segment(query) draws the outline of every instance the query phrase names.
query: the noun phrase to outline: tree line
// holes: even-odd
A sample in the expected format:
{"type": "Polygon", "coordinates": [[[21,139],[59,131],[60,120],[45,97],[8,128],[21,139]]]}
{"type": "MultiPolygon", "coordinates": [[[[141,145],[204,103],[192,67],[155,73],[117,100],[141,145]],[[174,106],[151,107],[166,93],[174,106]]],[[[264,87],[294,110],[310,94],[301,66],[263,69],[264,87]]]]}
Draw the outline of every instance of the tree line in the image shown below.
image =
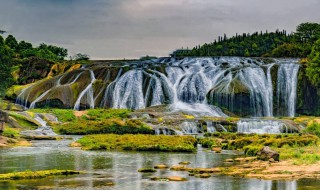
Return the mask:
{"type": "MultiPolygon", "coordinates": [[[[1,79],[0,86],[0,98],[4,96],[5,92],[8,87],[16,82],[13,78],[12,73],[13,70],[18,70],[18,68],[24,68],[24,64],[29,60],[35,58],[43,60],[43,62],[49,61],[54,62],[62,62],[67,58],[68,54],[68,50],[62,47],[55,46],[42,43],[38,46],[34,47],[31,43],[24,41],[19,41],[12,35],[8,35],[5,39],[0,35],[0,81],[1,79]]],[[[69,59],[71,60],[75,60],[79,61],[84,60],[89,60],[89,55],[79,53],[69,59]]],[[[0,29],[0,34],[3,34],[6,32],[0,29]]]]}
{"type": "Polygon", "coordinates": [[[320,30],[320,25],[316,23],[303,23],[296,27],[296,32],[288,33],[284,30],[277,30],[274,32],[262,31],[249,34],[250,33],[237,34],[229,38],[225,35],[220,37],[211,43],[206,43],[202,45],[199,45],[191,49],[179,49],[173,52],[170,56],[179,57],[186,57],[209,56],[231,56],[254,57],[307,57],[311,52],[313,43],[319,38],[320,30]]]}

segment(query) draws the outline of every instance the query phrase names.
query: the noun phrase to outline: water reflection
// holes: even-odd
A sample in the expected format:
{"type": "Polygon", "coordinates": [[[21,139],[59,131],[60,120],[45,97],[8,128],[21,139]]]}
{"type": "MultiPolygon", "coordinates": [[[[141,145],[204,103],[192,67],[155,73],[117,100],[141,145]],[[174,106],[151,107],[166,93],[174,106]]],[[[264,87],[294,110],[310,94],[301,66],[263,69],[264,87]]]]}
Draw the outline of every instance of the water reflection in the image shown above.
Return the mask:
{"type": "Polygon", "coordinates": [[[236,178],[225,176],[216,176],[206,179],[202,179],[188,176],[188,172],[181,172],[166,170],[159,170],[154,174],[138,173],[137,170],[144,167],[152,167],[156,164],[164,163],[170,165],[176,165],[182,161],[187,161],[191,162],[191,167],[212,167],[224,165],[223,160],[236,156],[231,152],[225,152],[222,154],[217,154],[203,150],[199,147],[198,152],[193,154],[189,153],[169,153],[147,152],[104,152],[92,151],[88,152],[66,146],[72,141],[66,140],[60,141],[35,141],[33,147],[16,148],[0,150],[0,173],[14,172],[28,170],[61,169],[70,169],[86,171],[88,173],[76,176],[56,177],[34,180],[4,181],[0,181],[0,189],[6,190],[17,189],[45,189],[51,186],[54,189],[100,189],[127,190],[143,189],[158,190],[178,190],[182,189],[195,190],[221,189],[240,190],[255,190],[259,189],[266,190],[280,189],[287,190],[295,190],[308,185],[314,188],[320,188],[317,180],[281,181],[276,181],[252,179],[236,178]],[[148,179],[152,176],[172,176],[174,175],[185,177],[190,180],[186,182],[156,182],[148,179]],[[105,187],[114,182],[115,185],[111,187],[105,187]]]}

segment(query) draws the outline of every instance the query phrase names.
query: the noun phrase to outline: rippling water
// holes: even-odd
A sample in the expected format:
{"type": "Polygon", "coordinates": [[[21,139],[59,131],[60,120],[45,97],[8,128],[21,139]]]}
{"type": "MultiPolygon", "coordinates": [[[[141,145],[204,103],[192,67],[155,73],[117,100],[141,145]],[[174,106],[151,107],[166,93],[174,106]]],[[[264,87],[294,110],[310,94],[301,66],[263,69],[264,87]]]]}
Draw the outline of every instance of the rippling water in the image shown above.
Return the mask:
{"type": "Polygon", "coordinates": [[[177,165],[181,161],[187,161],[191,162],[190,167],[209,167],[224,166],[223,160],[237,156],[232,151],[226,151],[221,154],[216,154],[205,150],[199,147],[197,153],[171,153],[149,152],[117,152],[95,151],[85,151],[67,146],[72,140],[63,140],[59,141],[34,141],[32,147],[20,147],[0,150],[0,173],[15,172],[29,170],[62,169],[69,169],[86,171],[86,174],[31,180],[5,181],[0,181],[0,189],[6,190],[19,189],[96,189],[133,190],[137,189],[164,190],[178,190],[186,189],[190,190],[227,189],[253,190],[260,189],[268,190],[275,189],[283,189],[287,190],[296,189],[304,189],[308,187],[312,189],[320,189],[320,182],[312,179],[293,181],[276,181],[252,179],[237,178],[225,176],[214,176],[207,179],[202,179],[188,176],[188,172],[173,171],[167,170],[159,170],[155,173],[149,174],[136,172],[139,169],[145,167],[153,167],[154,165],[162,163],[170,165],[177,165]],[[173,175],[187,177],[189,181],[183,182],[156,182],[148,179],[152,176],[171,176],[173,175]],[[114,187],[106,185],[111,182],[115,183],[114,187]]]}

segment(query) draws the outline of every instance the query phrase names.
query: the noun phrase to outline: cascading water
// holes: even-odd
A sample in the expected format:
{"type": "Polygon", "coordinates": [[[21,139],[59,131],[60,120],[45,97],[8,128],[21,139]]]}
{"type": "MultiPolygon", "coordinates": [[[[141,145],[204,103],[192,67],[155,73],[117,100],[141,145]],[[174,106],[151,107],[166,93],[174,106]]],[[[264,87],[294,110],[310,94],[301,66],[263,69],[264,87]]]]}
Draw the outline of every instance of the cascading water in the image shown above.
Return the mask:
{"type": "Polygon", "coordinates": [[[198,128],[196,123],[194,122],[184,122],[180,124],[181,131],[185,134],[198,134],[198,128]]]}
{"type": "Polygon", "coordinates": [[[91,81],[87,87],[82,91],[78,97],[78,98],[75,103],[74,108],[75,110],[79,110],[80,109],[80,105],[82,98],[86,95],[87,95],[86,100],[86,102],[88,102],[90,106],[90,108],[94,108],[94,99],[93,84],[95,81],[96,80],[94,72],[91,70],[89,70],[90,74],[91,81]]]}
{"type": "Polygon", "coordinates": [[[247,120],[240,120],[237,124],[237,132],[242,133],[248,133],[267,134],[276,134],[288,132],[288,127],[283,123],[279,121],[269,120],[249,119],[245,119],[247,120]]]}
{"type": "Polygon", "coordinates": [[[281,64],[278,71],[277,90],[277,99],[278,111],[278,115],[285,115],[290,117],[294,117],[295,115],[296,99],[297,80],[297,76],[299,69],[299,65],[297,64],[291,64],[287,62],[281,64]]]}
{"type": "MultiPolygon", "coordinates": [[[[66,97],[74,97],[74,90],[69,90],[63,97],[55,96],[55,100],[60,99],[62,103],[72,101],[68,105],[73,104],[73,108],[78,110],[82,107],[93,107],[140,109],[163,104],[167,104],[172,111],[181,111],[190,114],[222,117],[226,116],[219,107],[223,108],[231,112],[245,116],[266,116],[270,117],[276,114],[286,116],[294,116],[296,96],[298,65],[296,60],[287,60],[269,59],[268,62],[257,58],[221,57],[212,58],[186,58],[182,59],[166,58],[137,62],[131,62],[121,65],[94,65],[79,69],[82,72],[71,75],[67,73],[52,79],[58,81],[50,83],[51,88],[41,89],[37,88],[38,82],[23,90],[17,98],[17,103],[33,108],[40,102],[49,101],[53,90],[68,84],[77,83],[81,73],[90,73],[89,79],[85,79],[87,74],[82,77],[80,81],[86,80],[87,84],[75,98],[75,101],[66,97]],[[274,106],[273,93],[277,95],[278,104],[274,106]],[[103,85],[92,86],[96,80],[103,85]],[[71,78],[72,82],[62,82],[66,78],[71,78]],[[273,78],[274,72],[278,74],[277,78],[273,78]],[[36,94],[36,97],[30,98],[30,94],[36,94]],[[272,89],[277,89],[276,94],[272,89]],[[277,84],[276,88],[273,84],[277,84]]],[[[73,88],[81,88],[79,86],[72,84],[73,88]]]]}
{"type": "Polygon", "coordinates": [[[58,134],[54,133],[51,127],[47,125],[47,122],[41,118],[39,114],[36,114],[35,118],[33,119],[35,120],[41,125],[35,130],[22,131],[21,134],[27,136],[44,136],[42,135],[49,136],[54,136],[58,134]]]}
{"type": "Polygon", "coordinates": [[[211,121],[207,121],[206,124],[207,128],[207,132],[209,133],[213,133],[217,131],[216,130],[214,126],[213,127],[213,122],[211,121]]]}

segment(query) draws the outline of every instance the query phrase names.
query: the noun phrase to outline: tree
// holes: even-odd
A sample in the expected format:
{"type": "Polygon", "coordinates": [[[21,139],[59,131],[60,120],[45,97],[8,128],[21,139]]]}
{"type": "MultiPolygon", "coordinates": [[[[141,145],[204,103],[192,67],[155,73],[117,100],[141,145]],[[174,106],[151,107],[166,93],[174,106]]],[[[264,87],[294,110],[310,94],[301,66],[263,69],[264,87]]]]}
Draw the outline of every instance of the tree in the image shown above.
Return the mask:
{"type": "Polygon", "coordinates": [[[5,44],[9,47],[14,50],[17,50],[18,48],[18,43],[16,39],[12,35],[8,35],[6,39],[5,40],[5,44]]]}
{"type": "Polygon", "coordinates": [[[26,42],[24,41],[20,41],[18,45],[18,49],[21,53],[21,51],[29,50],[33,48],[31,43],[26,42]]]}
{"type": "Polygon", "coordinates": [[[316,23],[311,23],[307,22],[305,23],[299,24],[296,29],[296,33],[300,38],[303,42],[312,42],[316,41],[316,39],[320,37],[320,24],[316,23]]]}
{"type": "Polygon", "coordinates": [[[86,54],[78,53],[73,57],[73,59],[78,61],[85,60],[89,60],[90,58],[90,56],[86,54]]]}
{"type": "Polygon", "coordinates": [[[312,51],[308,57],[310,61],[307,63],[306,74],[309,79],[313,85],[318,86],[320,87],[320,39],[318,39],[314,44],[312,48],[312,51]]]}
{"type": "Polygon", "coordinates": [[[5,94],[6,89],[12,84],[13,80],[11,73],[12,59],[13,53],[9,46],[6,45],[4,40],[3,39],[1,35],[0,37],[0,77],[1,81],[0,86],[0,97],[3,97],[5,94]]]}

